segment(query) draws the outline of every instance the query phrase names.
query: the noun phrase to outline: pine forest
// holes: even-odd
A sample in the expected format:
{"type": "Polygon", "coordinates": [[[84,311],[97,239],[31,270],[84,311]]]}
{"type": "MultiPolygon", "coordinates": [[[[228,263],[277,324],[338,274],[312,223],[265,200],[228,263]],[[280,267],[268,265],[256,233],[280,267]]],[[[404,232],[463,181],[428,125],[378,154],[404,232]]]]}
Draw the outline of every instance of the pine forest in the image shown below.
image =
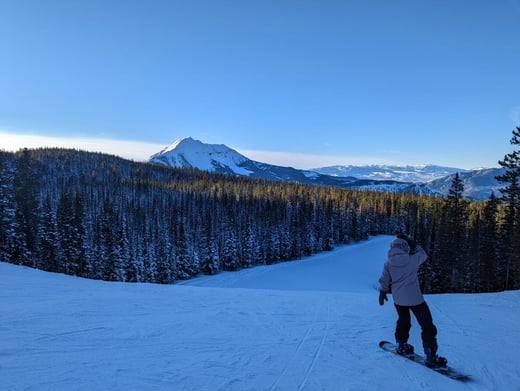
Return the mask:
{"type": "MultiPolygon", "coordinates": [[[[364,240],[373,235],[404,232],[411,235],[428,251],[429,259],[419,271],[424,293],[467,292],[489,292],[520,288],[520,200],[518,182],[520,156],[518,152],[507,155],[499,163],[509,171],[501,179],[505,190],[485,201],[473,201],[462,198],[463,185],[458,176],[454,179],[448,195],[443,197],[349,190],[210,173],[193,169],[178,169],[127,160],[110,155],[62,149],[26,149],[13,153],[0,151],[0,261],[89,278],[129,282],[173,283],[202,273],[209,274],[298,259],[343,245],[364,240]]],[[[518,144],[520,131],[518,127],[513,133],[512,144],[518,144]]],[[[387,254],[381,254],[382,263],[387,254]]]]}

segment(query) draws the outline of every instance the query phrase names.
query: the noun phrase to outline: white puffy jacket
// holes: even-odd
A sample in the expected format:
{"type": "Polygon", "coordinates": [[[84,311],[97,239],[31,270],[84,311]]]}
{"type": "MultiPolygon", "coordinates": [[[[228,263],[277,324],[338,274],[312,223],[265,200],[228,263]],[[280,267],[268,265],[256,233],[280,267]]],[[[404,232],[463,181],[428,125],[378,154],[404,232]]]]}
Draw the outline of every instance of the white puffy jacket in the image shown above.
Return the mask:
{"type": "Polygon", "coordinates": [[[384,265],[383,271],[379,280],[381,290],[387,292],[391,291],[393,298],[395,304],[403,306],[413,306],[421,304],[424,300],[420,287],[417,273],[420,265],[427,260],[427,255],[421,246],[417,245],[415,252],[412,256],[400,248],[394,247],[389,250],[387,260],[384,265]]]}

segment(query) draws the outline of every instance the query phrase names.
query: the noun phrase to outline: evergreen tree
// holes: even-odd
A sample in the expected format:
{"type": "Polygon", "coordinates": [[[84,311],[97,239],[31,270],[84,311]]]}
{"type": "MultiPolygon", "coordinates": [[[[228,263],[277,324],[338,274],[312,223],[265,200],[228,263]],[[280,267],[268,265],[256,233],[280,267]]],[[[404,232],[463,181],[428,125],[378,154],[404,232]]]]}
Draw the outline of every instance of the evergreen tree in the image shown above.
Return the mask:
{"type": "Polygon", "coordinates": [[[255,264],[257,259],[256,248],[256,242],[257,242],[252,222],[249,222],[246,233],[245,238],[245,242],[243,248],[243,257],[244,261],[242,266],[248,268],[255,264]]]}
{"type": "Polygon", "coordinates": [[[217,273],[221,269],[220,263],[220,259],[216,240],[213,236],[205,243],[207,244],[202,249],[206,249],[201,258],[201,270],[203,273],[212,275],[217,273]]]}
{"type": "Polygon", "coordinates": [[[141,249],[142,241],[140,238],[138,229],[133,229],[129,234],[131,237],[129,245],[129,259],[128,265],[126,271],[126,278],[128,282],[144,282],[144,266],[143,261],[141,255],[141,249]],[[130,244],[131,243],[134,245],[130,246],[130,244]]]}
{"type": "Polygon", "coordinates": [[[66,188],[62,193],[60,199],[57,212],[57,228],[59,239],[60,249],[57,254],[57,268],[59,272],[74,275],[83,275],[84,268],[84,252],[82,236],[83,230],[81,212],[82,214],[81,204],[73,194],[66,188]]]}
{"type": "MultiPolygon", "coordinates": [[[[503,255],[506,265],[505,289],[516,289],[520,287],[520,187],[519,183],[520,173],[520,148],[504,156],[504,159],[497,162],[506,169],[505,173],[496,177],[499,182],[507,184],[504,188],[499,191],[502,193],[501,201],[506,205],[506,215],[504,220],[503,239],[502,237],[504,247],[503,251],[503,255]]],[[[510,143],[515,146],[520,146],[520,126],[511,132],[513,133],[510,143]]]]}
{"type": "Polygon", "coordinates": [[[77,272],[79,276],[86,276],[90,268],[89,261],[87,255],[87,250],[85,246],[84,241],[86,231],[85,224],[84,201],[82,195],[78,192],[75,196],[73,208],[73,218],[72,223],[74,227],[73,245],[76,247],[76,263],[78,267],[77,272]]]}
{"type": "Polygon", "coordinates": [[[464,185],[457,172],[452,181],[448,196],[445,199],[442,209],[441,222],[438,226],[438,245],[436,248],[435,260],[441,275],[437,278],[441,291],[457,291],[463,288],[467,275],[471,271],[467,263],[467,203],[463,198],[464,185]]]}
{"type": "Polygon", "coordinates": [[[499,201],[493,192],[483,210],[483,218],[480,239],[480,246],[479,250],[480,260],[480,273],[478,291],[495,291],[500,289],[498,281],[504,281],[505,277],[501,277],[500,267],[498,262],[499,258],[499,250],[500,246],[499,239],[499,228],[498,224],[499,216],[498,211],[499,201]]]}
{"type": "Polygon", "coordinates": [[[29,150],[25,149],[20,152],[17,162],[16,169],[13,183],[14,187],[14,201],[16,206],[15,219],[15,228],[17,232],[17,241],[14,262],[29,266],[35,266],[35,261],[34,256],[36,251],[37,245],[38,209],[38,190],[39,179],[35,170],[35,163],[32,159],[29,150]]]}
{"type": "Polygon", "coordinates": [[[37,267],[47,271],[58,272],[58,259],[60,259],[59,251],[61,249],[59,241],[58,225],[56,215],[53,210],[51,200],[49,196],[47,196],[42,207],[41,217],[38,234],[39,244],[39,259],[37,262],[37,267]]]}
{"type": "Polygon", "coordinates": [[[108,198],[104,200],[100,231],[101,236],[100,240],[101,248],[100,260],[102,261],[103,275],[103,279],[111,281],[125,281],[125,272],[126,266],[122,257],[120,245],[123,233],[120,216],[116,208],[108,198]]]}
{"type": "Polygon", "coordinates": [[[176,256],[175,252],[173,248],[167,237],[158,237],[157,242],[155,246],[157,252],[156,279],[157,283],[165,284],[169,284],[174,282],[175,278],[172,265],[175,264],[176,256]]]}
{"type": "Polygon", "coordinates": [[[221,259],[221,263],[224,270],[228,270],[232,271],[240,269],[240,263],[238,257],[238,252],[237,241],[236,236],[233,230],[228,230],[224,244],[223,251],[221,259]]]}
{"type": "Polygon", "coordinates": [[[189,224],[187,219],[181,219],[177,225],[176,256],[176,270],[177,278],[182,279],[188,279],[199,273],[200,269],[200,260],[191,242],[190,230],[188,229],[189,224]]]}
{"type": "Polygon", "coordinates": [[[0,151],[0,261],[9,262],[16,262],[13,260],[13,256],[15,249],[15,240],[17,233],[15,229],[15,216],[16,208],[14,202],[13,182],[14,174],[10,163],[11,159],[9,159],[10,155],[4,152],[0,151]]]}

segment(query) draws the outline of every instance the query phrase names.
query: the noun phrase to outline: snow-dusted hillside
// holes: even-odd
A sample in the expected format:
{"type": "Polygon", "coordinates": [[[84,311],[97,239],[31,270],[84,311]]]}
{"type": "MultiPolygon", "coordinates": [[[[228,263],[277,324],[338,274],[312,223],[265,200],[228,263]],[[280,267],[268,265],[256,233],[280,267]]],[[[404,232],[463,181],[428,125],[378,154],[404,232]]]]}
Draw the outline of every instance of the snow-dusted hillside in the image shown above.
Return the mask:
{"type": "MultiPolygon", "coordinates": [[[[343,247],[299,261],[198,278],[181,285],[126,284],[87,280],[0,263],[0,342],[0,388],[11,391],[24,390],[238,390],[339,390],[415,391],[420,390],[520,390],[520,365],[517,342],[520,336],[520,291],[493,294],[465,295],[459,294],[427,296],[439,333],[440,353],[448,357],[451,365],[472,375],[473,381],[467,384],[454,381],[407,360],[382,351],[376,344],[382,339],[392,339],[396,315],[391,302],[382,307],[378,306],[376,284],[391,237],[381,236],[359,244],[343,247]]],[[[420,352],[420,332],[414,320],[410,341],[420,352]]]]}

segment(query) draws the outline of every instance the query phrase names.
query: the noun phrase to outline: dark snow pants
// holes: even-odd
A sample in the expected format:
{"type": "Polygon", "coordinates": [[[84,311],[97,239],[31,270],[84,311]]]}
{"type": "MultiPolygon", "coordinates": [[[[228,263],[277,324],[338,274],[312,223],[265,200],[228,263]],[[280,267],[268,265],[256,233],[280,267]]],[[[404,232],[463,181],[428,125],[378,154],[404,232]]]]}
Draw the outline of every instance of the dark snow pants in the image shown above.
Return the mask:
{"type": "Polygon", "coordinates": [[[436,353],[438,347],[436,337],[437,333],[437,329],[433,322],[431,313],[426,302],[415,306],[402,306],[395,304],[398,315],[395,334],[396,341],[408,342],[411,325],[410,309],[412,311],[418,322],[422,330],[421,336],[422,338],[423,348],[429,348],[432,352],[436,353]]]}

